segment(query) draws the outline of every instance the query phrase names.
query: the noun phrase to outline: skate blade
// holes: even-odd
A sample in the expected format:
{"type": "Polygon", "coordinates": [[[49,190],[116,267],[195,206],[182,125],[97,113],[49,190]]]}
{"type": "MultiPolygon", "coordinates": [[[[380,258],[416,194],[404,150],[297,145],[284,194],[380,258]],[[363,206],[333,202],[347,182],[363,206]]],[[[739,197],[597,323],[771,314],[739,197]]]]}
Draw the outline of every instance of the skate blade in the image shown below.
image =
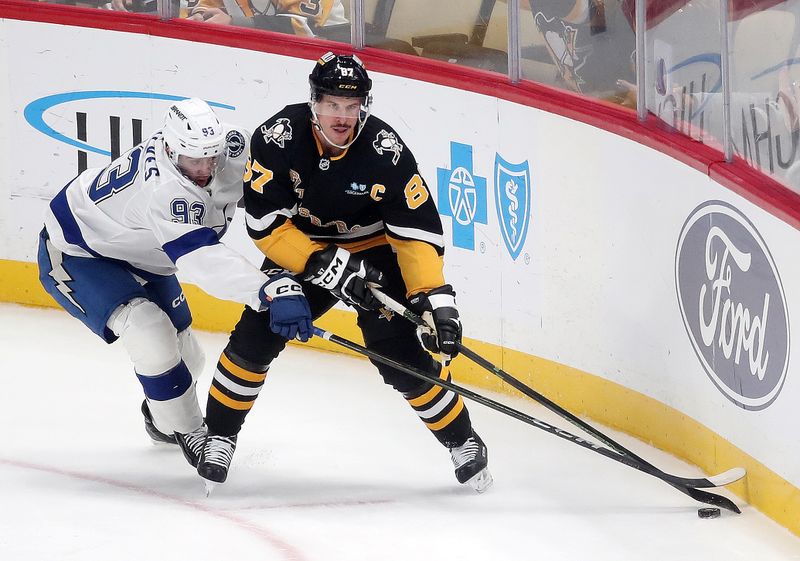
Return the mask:
{"type": "Polygon", "coordinates": [[[475,490],[478,494],[485,492],[493,483],[493,478],[487,467],[483,469],[465,483],[475,490]]]}
{"type": "Polygon", "coordinates": [[[205,488],[205,492],[206,498],[208,498],[214,490],[217,487],[218,483],[208,480],[204,479],[205,488]]]}

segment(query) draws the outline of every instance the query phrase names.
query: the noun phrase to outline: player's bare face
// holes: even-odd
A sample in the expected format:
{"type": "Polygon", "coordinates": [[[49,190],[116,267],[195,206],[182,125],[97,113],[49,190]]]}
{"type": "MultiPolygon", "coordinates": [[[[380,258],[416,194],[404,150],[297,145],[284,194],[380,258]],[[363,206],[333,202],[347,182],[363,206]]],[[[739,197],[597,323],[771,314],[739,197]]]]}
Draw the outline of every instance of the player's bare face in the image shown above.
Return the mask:
{"type": "MultiPolygon", "coordinates": [[[[346,145],[355,129],[362,107],[363,98],[359,98],[323,95],[320,100],[316,102],[314,107],[318,122],[326,138],[335,144],[346,145]]],[[[323,143],[328,144],[323,137],[323,143]]]]}
{"type": "Polygon", "coordinates": [[[217,156],[200,158],[193,158],[179,154],[178,159],[178,166],[184,175],[198,185],[205,188],[211,180],[217,167],[219,158],[217,156]]]}

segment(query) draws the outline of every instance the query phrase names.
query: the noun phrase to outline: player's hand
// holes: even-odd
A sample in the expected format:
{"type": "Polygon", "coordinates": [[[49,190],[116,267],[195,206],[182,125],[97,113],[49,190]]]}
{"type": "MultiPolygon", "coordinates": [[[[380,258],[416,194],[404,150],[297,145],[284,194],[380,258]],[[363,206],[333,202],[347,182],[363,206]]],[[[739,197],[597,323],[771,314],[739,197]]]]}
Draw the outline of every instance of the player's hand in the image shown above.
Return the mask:
{"type": "Polygon", "coordinates": [[[369,310],[380,309],[381,304],[372,293],[369,286],[378,287],[384,287],[384,278],[383,273],[374,268],[364,260],[354,256],[346,250],[330,244],[326,249],[315,252],[310,256],[303,274],[303,279],[328,290],[335,296],[347,304],[369,310]]]}
{"type": "Polygon", "coordinates": [[[434,353],[439,353],[445,366],[458,354],[458,345],[461,341],[462,335],[462,327],[455,301],[455,292],[450,284],[429,291],[416,294],[409,299],[411,309],[421,316],[430,327],[418,326],[417,335],[425,348],[434,353]]]}
{"type": "Polygon", "coordinates": [[[286,271],[270,277],[269,281],[263,285],[259,293],[259,297],[264,309],[270,309],[270,327],[272,331],[290,340],[296,338],[304,342],[312,336],[312,319],[309,305],[300,284],[286,271]]]}

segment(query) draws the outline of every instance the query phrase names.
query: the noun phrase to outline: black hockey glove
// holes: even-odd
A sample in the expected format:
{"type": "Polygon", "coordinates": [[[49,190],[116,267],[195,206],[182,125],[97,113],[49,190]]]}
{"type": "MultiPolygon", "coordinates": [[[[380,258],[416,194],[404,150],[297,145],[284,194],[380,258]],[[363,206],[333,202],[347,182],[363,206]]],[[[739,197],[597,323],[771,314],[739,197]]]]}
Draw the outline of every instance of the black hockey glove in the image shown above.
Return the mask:
{"type": "Polygon", "coordinates": [[[291,340],[296,337],[305,343],[312,335],[312,319],[309,305],[301,286],[290,273],[285,272],[270,276],[270,280],[262,286],[259,292],[259,297],[262,303],[262,309],[270,309],[270,327],[273,332],[291,340]]]}
{"type": "Polygon", "coordinates": [[[354,256],[346,250],[330,244],[326,249],[315,252],[310,256],[303,274],[303,279],[328,290],[335,296],[347,304],[369,310],[374,310],[380,308],[381,304],[372,293],[368,286],[384,287],[384,278],[383,273],[374,268],[364,260],[354,256]]]}
{"type": "Polygon", "coordinates": [[[455,302],[455,292],[451,285],[444,285],[430,291],[416,294],[409,299],[411,309],[423,318],[431,327],[418,326],[417,335],[425,348],[434,353],[439,353],[445,367],[458,353],[457,345],[461,342],[462,328],[455,302]]]}

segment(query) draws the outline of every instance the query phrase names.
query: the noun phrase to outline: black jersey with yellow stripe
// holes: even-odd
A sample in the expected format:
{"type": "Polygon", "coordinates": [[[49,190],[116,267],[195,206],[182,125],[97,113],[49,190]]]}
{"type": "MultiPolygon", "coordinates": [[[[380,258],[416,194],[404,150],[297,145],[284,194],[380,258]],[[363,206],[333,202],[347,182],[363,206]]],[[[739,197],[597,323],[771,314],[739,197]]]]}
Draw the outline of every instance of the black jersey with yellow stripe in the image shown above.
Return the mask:
{"type": "Polygon", "coordinates": [[[441,286],[444,282],[442,274],[443,238],[441,221],[434,202],[413,155],[393,128],[377,117],[370,116],[356,141],[339,156],[327,157],[313,132],[309,105],[304,103],[288,106],[261,125],[253,134],[250,157],[244,177],[246,221],[248,233],[258,246],[271,260],[296,273],[302,272],[310,254],[332,243],[356,253],[380,244],[390,244],[396,253],[409,294],[441,286]]]}

